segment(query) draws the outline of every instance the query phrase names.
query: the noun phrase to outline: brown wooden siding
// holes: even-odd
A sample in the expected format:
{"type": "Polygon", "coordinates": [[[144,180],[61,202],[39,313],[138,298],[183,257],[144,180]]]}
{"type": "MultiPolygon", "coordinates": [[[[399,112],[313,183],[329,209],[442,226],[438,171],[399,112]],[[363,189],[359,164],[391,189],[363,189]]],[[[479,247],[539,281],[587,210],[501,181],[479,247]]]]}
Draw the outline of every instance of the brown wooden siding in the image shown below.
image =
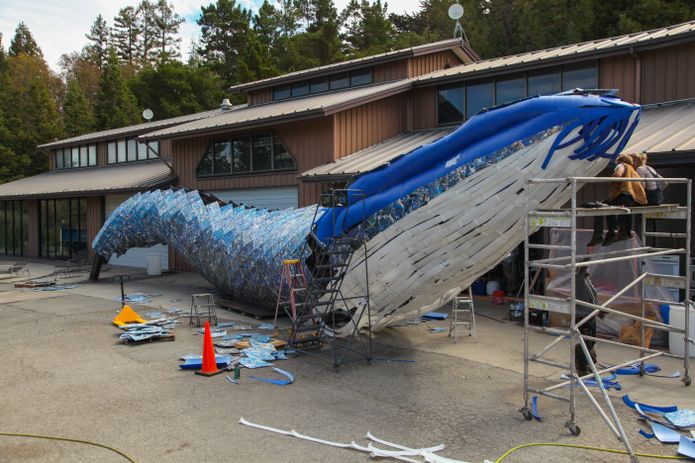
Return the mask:
{"type": "Polygon", "coordinates": [[[695,43],[689,43],[646,52],[641,55],[641,63],[642,71],[641,76],[642,104],[647,104],[695,97],[695,43]]]}
{"type": "Polygon", "coordinates": [[[412,109],[413,130],[428,129],[437,127],[437,94],[436,87],[417,88],[412,94],[412,109]]]}
{"type": "Polygon", "coordinates": [[[252,106],[252,105],[256,105],[271,102],[272,100],[272,88],[266,88],[264,89],[255,90],[249,92],[247,96],[247,103],[252,106]]]}
{"type": "Polygon", "coordinates": [[[449,50],[416,57],[408,59],[408,77],[414,77],[461,64],[463,64],[461,60],[456,54],[449,50]]]}
{"type": "Polygon", "coordinates": [[[374,66],[373,73],[373,80],[375,83],[380,82],[384,82],[408,78],[408,65],[406,60],[399,60],[374,66]]]}
{"type": "Polygon", "coordinates": [[[38,200],[26,200],[28,229],[28,233],[27,240],[28,238],[27,248],[25,252],[26,257],[39,258],[39,204],[38,200]]]}
{"type": "Polygon", "coordinates": [[[406,131],[407,126],[406,95],[395,95],[390,97],[340,112],[335,114],[334,137],[334,146],[335,160],[406,131]]]}
{"type": "Polygon", "coordinates": [[[632,102],[638,102],[639,97],[638,86],[638,60],[629,55],[623,55],[602,59],[600,60],[599,69],[599,88],[605,88],[618,89],[620,98],[632,102]]]}
{"type": "Polygon", "coordinates": [[[102,165],[107,165],[107,142],[98,142],[97,145],[97,165],[104,166],[102,165]]]}
{"type": "Polygon", "coordinates": [[[102,196],[86,197],[87,207],[87,231],[88,251],[90,256],[94,254],[92,246],[92,242],[101,228],[104,222],[104,197],[102,196]]]}

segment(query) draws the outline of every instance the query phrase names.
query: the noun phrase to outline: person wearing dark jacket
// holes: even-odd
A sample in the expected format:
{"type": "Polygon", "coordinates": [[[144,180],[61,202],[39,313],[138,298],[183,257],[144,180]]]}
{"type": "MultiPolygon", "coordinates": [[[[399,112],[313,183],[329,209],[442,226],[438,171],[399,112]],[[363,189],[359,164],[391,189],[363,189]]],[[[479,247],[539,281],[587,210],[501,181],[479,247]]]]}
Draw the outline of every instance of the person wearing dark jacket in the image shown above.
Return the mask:
{"type": "MultiPolygon", "coordinates": [[[[575,300],[598,305],[597,293],[592,281],[591,281],[588,267],[582,266],[577,269],[575,281],[575,300]]],[[[578,376],[582,376],[591,373],[588,362],[580,344],[575,345],[575,368],[578,376]]],[[[579,331],[584,335],[596,337],[596,315],[587,322],[580,326],[579,331]]],[[[575,309],[576,321],[577,323],[594,311],[591,309],[577,304],[575,309]]],[[[597,356],[594,347],[596,341],[585,340],[586,346],[590,353],[594,364],[597,362],[597,356]]],[[[603,319],[605,312],[599,312],[598,316],[603,319]]]]}

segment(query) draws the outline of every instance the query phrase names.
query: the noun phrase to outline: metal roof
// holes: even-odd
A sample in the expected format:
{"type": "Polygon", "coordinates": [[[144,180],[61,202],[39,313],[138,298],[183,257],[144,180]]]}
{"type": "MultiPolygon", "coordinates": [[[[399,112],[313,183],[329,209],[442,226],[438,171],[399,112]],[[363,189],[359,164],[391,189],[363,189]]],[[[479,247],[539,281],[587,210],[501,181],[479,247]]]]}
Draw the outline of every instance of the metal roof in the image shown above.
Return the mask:
{"type": "Polygon", "coordinates": [[[411,81],[408,79],[398,81],[369,85],[341,91],[282,101],[246,107],[235,111],[229,111],[210,118],[203,119],[145,134],[140,136],[140,140],[147,140],[178,137],[192,133],[207,133],[269,123],[292,118],[326,115],[370,101],[403,92],[411,87],[411,81]]]}
{"type": "Polygon", "coordinates": [[[640,121],[628,144],[622,152],[630,152],[665,153],[676,151],[695,151],[695,98],[693,99],[683,100],[653,105],[645,106],[640,114],[640,121]]]}
{"type": "Polygon", "coordinates": [[[110,139],[151,131],[158,128],[162,128],[170,126],[211,117],[227,112],[241,109],[247,105],[243,105],[235,106],[228,110],[217,109],[171,118],[113,129],[89,133],[40,145],[37,147],[46,149],[55,148],[110,139]]]}
{"type": "Polygon", "coordinates": [[[394,50],[382,53],[340,62],[288,73],[283,75],[232,86],[227,91],[234,92],[246,91],[299,80],[311,77],[316,77],[333,73],[337,70],[343,71],[383,62],[428,54],[449,49],[453,51],[463,60],[479,60],[478,54],[460,39],[448,39],[445,40],[398,50],[394,50]]]}
{"type": "Polygon", "coordinates": [[[386,165],[395,158],[408,153],[422,146],[435,141],[452,132],[455,128],[436,129],[408,132],[396,136],[330,163],[314,168],[303,173],[299,176],[306,181],[347,181],[354,175],[371,171],[379,167],[386,165]]]}
{"type": "Polygon", "coordinates": [[[566,45],[480,61],[461,65],[438,71],[415,78],[416,83],[421,83],[454,79],[461,77],[478,77],[506,70],[522,70],[533,66],[542,61],[549,64],[566,61],[576,61],[580,58],[587,58],[611,55],[623,50],[648,48],[663,42],[675,41],[695,35],[695,21],[690,21],[681,24],[608,38],[566,45]]]}
{"type": "Polygon", "coordinates": [[[60,170],[48,172],[7,183],[0,185],[0,199],[15,199],[54,196],[101,194],[113,192],[138,191],[169,185],[175,182],[177,178],[166,163],[160,160],[152,160],[114,165],[60,170]]]}

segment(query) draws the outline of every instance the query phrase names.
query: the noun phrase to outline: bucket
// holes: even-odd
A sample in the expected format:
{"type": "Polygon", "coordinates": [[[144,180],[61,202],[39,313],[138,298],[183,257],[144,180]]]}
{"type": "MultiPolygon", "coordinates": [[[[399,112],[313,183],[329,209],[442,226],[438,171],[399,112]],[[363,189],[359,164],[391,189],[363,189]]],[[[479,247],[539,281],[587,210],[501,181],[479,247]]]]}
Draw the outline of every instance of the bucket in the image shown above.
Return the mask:
{"type": "Polygon", "coordinates": [[[154,276],[161,275],[162,271],[161,266],[161,256],[158,254],[151,254],[147,256],[148,265],[147,268],[147,275],[154,276]]]}
{"type": "Polygon", "coordinates": [[[501,289],[500,282],[495,280],[490,280],[492,281],[488,281],[486,287],[486,291],[488,296],[492,296],[494,292],[494,291],[499,290],[501,289]]]}
{"type": "Polygon", "coordinates": [[[503,305],[504,303],[504,291],[500,290],[495,290],[493,293],[493,304],[499,305],[503,305]]]}

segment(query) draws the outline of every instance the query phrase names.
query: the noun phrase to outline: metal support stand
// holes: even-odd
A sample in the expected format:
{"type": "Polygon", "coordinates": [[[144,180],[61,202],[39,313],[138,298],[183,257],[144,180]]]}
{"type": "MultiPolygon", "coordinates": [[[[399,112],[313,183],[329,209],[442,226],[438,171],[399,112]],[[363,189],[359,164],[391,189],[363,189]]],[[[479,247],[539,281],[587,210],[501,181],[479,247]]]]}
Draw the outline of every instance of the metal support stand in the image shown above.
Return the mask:
{"type": "Polygon", "coordinates": [[[530,396],[535,394],[569,403],[569,418],[565,425],[573,435],[579,435],[580,429],[576,423],[576,389],[584,393],[612,432],[623,444],[633,462],[638,462],[600,376],[639,361],[644,372],[644,361],[661,356],[682,358],[684,369],[683,382],[688,387],[691,382],[689,371],[689,345],[692,341],[689,331],[690,292],[689,277],[690,273],[692,181],[684,178],[654,180],[674,184],[687,184],[686,205],[666,204],[658,206],[591,208],[582,208],[577,205],[577,194],[580,185],[588,183],[608,183],[635,180],[629,179],[572,177],[560,179],[533,179],[526,182],[525,189],[527,209],[524,255],[525,260],[524,277],[524,405],[520,410],[527,419],[531,419],[530,396]],[[612,251],[584,254],[577,254],[577,217],[641,214],[642,247],[620,251],[612,251]],[[633,259],[641,263],[641,274],[602,304],[596,305],[576,299],[575,281],[577,268],[616,262],[633,259]],[[640,347],[584,334],[579,329],[603,311],[638,321],[641,325],[640,347]],[[665,302],[646,297],[645,286],[678,287],[684,296],[682,301],[671,305],[685,308],[685,328],[677,328],[646,317],[647,304],[657,304],[665,302]],[[571,272],[569,297],[554,297],[532,294],[530,278],[531,270],[552,269],[571,272]],[[585,341],[612,344],[640,351],[639,358],[598,371],[585,341]],[[570,207],[566,209],[540,209],[529,201],[528,189],[540,184],[555,184],[571,191],[570,207]],[[646,327],[684,334],[684,357],[648,348],[645,339],[646,327]],[[530,361],[569,371],[569,380],[542,389],[532,388],[529,383],[529,371],[530,361]],[[681,255],[685,275],[663,275],[646,272],[644,263],[647,258],[661,255],[681,255]],[[569,315],[570,321],[567,329],[533,327],[529,325],[529,309],[536,309],[569,315]],[[542,227],[567,228],[571,235],[570,245],[531,244],[528,235],[542,227]],[[633,316],[610,307],[618,298],[636,285],[640,285],[640,314],[633,316]],[[678,233],[651,232],[646,230],[647,220],[676,220],[684,222],[685,231],[678,233]],[[531,354],[529,346],[529,329],[558,336],[537,353],[531,354]],[[545,354],[569,337],[569,360],[567,364],[544,358],[545,354]],[[578,344],[587,361],[591,374],[578,376],[575,363],[575,348],[578,344]],[[608,412],[607,414],[583,381],[589,378],[595,379],[608,412]],[[646,241],[651,238],[669,238],[680,241],[673,247],[667,248],[648,246],[646,241]],[[541,251],[560,251],[567,255],[530,260],[530,249],[541,251]],[[593,310],[589,315],[577,320],[577,306],[593,310]],[[569,385],[568,396],[557,393],[569,385]]]}
{"type": "Polygon", "coordinates": [[[196,320],[196,326],[201,326],[201,319],[209,319],[210,323],[217,325],[218,321],[216,311],[216,306],[213,294],[208,293],[192,294],[192,301],[189,319],[189,324],[192,324],[194,319],[196,320]]]}

